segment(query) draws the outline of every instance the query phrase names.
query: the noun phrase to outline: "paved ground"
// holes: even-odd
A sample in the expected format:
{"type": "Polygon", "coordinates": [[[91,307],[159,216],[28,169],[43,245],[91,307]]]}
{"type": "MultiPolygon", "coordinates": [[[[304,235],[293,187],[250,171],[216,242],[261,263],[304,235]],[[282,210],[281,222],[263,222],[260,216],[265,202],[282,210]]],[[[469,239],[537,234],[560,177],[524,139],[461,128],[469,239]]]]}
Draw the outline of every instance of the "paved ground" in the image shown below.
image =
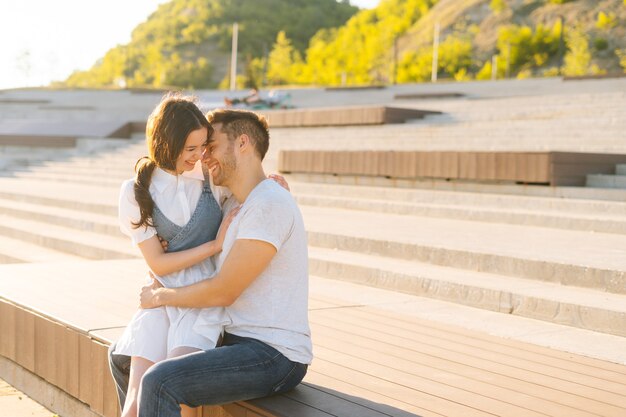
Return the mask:
{"type": "Polygon", "coordinates": [[[28,396],[7,384],[4,380],[0,379],[0,417],[55,417],[55,415],[51,412],[28,397],[28,396]]]}

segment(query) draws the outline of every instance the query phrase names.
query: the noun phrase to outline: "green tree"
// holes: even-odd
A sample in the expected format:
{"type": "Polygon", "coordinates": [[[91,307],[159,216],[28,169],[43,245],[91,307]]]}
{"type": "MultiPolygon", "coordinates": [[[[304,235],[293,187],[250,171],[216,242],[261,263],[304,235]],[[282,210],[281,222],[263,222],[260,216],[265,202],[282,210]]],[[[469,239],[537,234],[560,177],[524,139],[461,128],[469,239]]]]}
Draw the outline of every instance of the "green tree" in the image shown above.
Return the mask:
{"type": "Polygon", "coordinates": [[[310,82],[325,85],[339,85],[343,83],[353,85],[391,82],[393,75],[393,45],[396,38],[405,32],[427,12],[437,0],[385,0],[375,9],[361,11],[354,16],[341,28],[320,31],[312,38],[306,53],[306,66],[300,72],[304,78],[310,77],[310,82]]]}
{"type": "Polygon", "coordinates": [[[88,71],[76,72],[67,79],[66,85],[98,87],[114,86],[123,78],[128,86],[162,86],[206,88],[215,86],[224,73],[224,66],[219,64],[227,60],[226,55],[230,52],[232,23],[239,22],[239,53],[245,58],[246,84],[252,83],[251,76],[263,79],[262,72],[258,77],[258,68],[250,65],[257,59],[263,59],[269,46],[274,42],[279,31],[283,30],[296,50],[302,53],[309,43],[310,38],[320,29],[340,26],[359,10],[347,2],[340,3],[334,0],[264,0],[260,2],[256,0],[172,0],[162,4],[146,21],[135,28],[129,44],[113,48],[88,71]]]}
{"type": "Polygon", "coordinates": [[[490,7],[496,15],[504,11],[507,7],[506,1],[504,0],[491,0],[490,5],[490,7]]]}
{"type": "Polygon", "coordinates": [[[617,22],[617,18],[615,13],[611,12],[607,14],[601,11],[598,15],[596,23],[596,27],[601,30],[607,30],[612,28],[616,26],[617,22]]]}
{"type": "Polygon", "coordinates": [[[287,84],[294,81],[294,64],[299,64],[302,60],[300,54],[293,46],[291,42],[287,37],[284,31],[280,31],[277,36],[276,41],[269,55],[269,62],[267,76],[269,84],[274,85],[287,84]]]}
{"type": "Polygon", "coordinates": [[[570,76],[578,76],[588,74],[590,70],[591,54],[589,50],[588,39],[584,32],[579,27],[566,32],[567,36],[567,46],[568,50],[564,59],[565,64],[564,69],[564,74],[570,76]]]}

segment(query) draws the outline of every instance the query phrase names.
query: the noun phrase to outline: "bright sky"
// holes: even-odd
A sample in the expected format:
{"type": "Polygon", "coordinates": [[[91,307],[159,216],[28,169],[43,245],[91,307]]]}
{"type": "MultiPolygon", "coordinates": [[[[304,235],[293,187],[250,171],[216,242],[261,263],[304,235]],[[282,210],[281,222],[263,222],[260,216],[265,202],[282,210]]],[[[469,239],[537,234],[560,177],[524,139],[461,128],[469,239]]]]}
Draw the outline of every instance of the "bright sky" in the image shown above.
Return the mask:
{"type": "MultiPolygon", "coordinates": [[[[65,79],[76,69],[88,69],[112,47],[129,42],[132,30],[167,0],[112,0],[100,1],[78,0],[0,0],[0,89],[27,86],[37,86],[46,85],[52,81],[65,79]]],[[[352,0],[351,3],[363,8],[371,8],[378,4],[380,0],[352,0]]]]}

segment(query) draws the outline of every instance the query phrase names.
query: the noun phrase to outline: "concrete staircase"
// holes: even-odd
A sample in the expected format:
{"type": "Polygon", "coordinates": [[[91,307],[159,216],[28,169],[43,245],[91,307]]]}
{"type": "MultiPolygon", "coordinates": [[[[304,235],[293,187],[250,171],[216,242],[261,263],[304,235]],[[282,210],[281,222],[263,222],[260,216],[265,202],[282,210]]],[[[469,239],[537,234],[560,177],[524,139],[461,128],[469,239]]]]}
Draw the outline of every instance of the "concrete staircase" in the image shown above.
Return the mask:
{"type": "MultiPolygon", "coordinates": [[[[311,275],[367,285],[450,302],[460,305],[620,336],[626,336],[626,203],[621,201],[558,198],[487,193],[320,184],[292,181],[292,191],[301,206],[309,236],[311,275]]],[[[5,172],[0,181],[0,263],[55,261],[74,259],[122,259],[138,257],[139,253],[119,231],[116,218],[119,184],[132,175],[133,162],[144,153],[144,143],[132,143],[126,146],[89,155],[42,163],[5,172]]]]}
{"type": "Polygon", "coordinates": [[[616,166],[615,175],[601,174],[595,174],[587,176],[587,187],[606,188],[611,188],[626,189],[626,164],[620,164],[616,166]]]}

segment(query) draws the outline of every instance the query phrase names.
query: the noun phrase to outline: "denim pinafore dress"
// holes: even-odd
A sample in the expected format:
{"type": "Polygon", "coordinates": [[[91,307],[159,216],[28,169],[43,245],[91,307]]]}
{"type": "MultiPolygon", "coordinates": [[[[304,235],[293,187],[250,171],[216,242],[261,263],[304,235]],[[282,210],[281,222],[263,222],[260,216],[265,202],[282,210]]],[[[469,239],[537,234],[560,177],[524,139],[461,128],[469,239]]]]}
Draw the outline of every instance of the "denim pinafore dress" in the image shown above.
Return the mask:
{"type": "MultiPolygon", "coordinates": [[[[223,307],[216,307],[200,309],[182,308],[168,306],[149,310],[139,310],[127,326],[123,335],[117,342],[114,354],[143,357],[154,362],[166,359],[171,351],[178,347],[190,347],[202,350],[214,348],[227,321],[223,307]],[[199,317],[202,323],[211,322],[211,326],[202,325],[202,334],[193,328],[199,317]]],[[[157,234],[168,241],[168,252],[176,252],[192,248],[215,239],[222,219],[222,211],[210,188],[209,173],[205,169],[202,193],[188,223],[181,227],[170,220],[155,206],[152,218],[157,234]]],[[[203,261],[188,268],[163,276],[156,277],[165,287],[172,288],[190,285],[212,277],[216,273],[213,259],[208,258],[203,261]]]]}

